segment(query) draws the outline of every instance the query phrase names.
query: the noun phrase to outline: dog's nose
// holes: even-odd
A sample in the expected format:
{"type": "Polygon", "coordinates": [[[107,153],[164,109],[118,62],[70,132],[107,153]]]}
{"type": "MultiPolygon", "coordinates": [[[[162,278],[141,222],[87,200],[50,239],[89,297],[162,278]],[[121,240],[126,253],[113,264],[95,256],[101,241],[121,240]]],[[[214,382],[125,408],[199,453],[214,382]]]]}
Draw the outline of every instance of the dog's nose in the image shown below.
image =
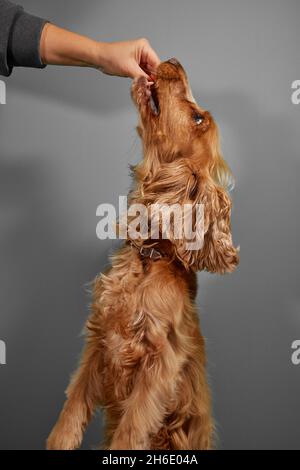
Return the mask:
{"type": "Polygon", "coordinates": [[[175,58],[171,58],[167,61],[171,64],[177,66],[179,65],[179,61],[175,58]]]}

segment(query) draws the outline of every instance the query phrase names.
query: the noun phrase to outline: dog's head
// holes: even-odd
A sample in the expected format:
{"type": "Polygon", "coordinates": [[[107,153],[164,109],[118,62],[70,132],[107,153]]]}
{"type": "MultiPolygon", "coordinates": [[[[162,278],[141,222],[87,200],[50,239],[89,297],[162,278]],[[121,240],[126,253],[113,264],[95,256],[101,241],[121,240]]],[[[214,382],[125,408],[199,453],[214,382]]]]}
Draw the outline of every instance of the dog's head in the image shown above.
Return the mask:
{"type": "Polygon", "coordinates": [[[140,77],[133,82],[132,97],[139,111],[140,121],[137,129],[143,143],[144,159],[135,169],[137,187],[133,199],[148,204],[204,204],[204,244],[200,250],[186,250],[186,240],[170,237],[177,256],[187,268],[200,269],[223,273],[234,269],[238,263],[238,254],[232,243],[230,227],[231,202],[227,191],[233,180],[231,172],[220,151],[218,128],[210,113],[199,106],[193,98],[185,71],[176,59],[171,59],[159,65],[155,82],[150,87],[146,78],[140,77]]]}

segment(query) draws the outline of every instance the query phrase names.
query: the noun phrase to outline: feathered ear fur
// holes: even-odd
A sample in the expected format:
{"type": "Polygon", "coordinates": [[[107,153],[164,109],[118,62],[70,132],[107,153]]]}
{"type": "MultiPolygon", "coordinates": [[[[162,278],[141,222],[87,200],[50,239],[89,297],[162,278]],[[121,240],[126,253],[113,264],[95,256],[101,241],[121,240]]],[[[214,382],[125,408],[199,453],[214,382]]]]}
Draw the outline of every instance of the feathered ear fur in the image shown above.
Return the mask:
{"type": "Polygon", "coordinates": [[[203,230],[204,238],[203,243],[200,249],[195,250],[187,249],[188,240],[184,238],[180,239],[172,239],[172,243],[174,244],[177,256],[186,267],[195,270],[206,270],[211,272],[224,273],[233,271],[239,263],[238,249],[234,247],[232,240],[230,220],[231,210],[231,201],[226,190],[220,186],[216,184],[212,178],[206,175],[196,175],[193,172],[186,181],[186,188],[190,188],[189,193],[185,193],[184,203],[191,202],[194,212],[199,204],[203,204],[204,216],[203,230]]]}
{"type": "Polygon", "coordinates": [[[201,270],[205,269],[211,272],[224,273],[234,271],[239,262],[238,249],[234,247],[232,240],[230,219],[231,211],[231,201],[226,190],[216,185],[211,185],[207,184],[205,191],[205,199],[206,201],[204,209],[208,221],[207,229],[204,238],[204,243],[203,247],[198,254],[198,269],[201,270]]]}
{"type": "Polygon", "coordinates": [[[230,217],[232,204],[228,193],[234,186],[234,178],[228,165],[222,156],[220,146],[219,132],[217,126],[214,127],[214,135],[210,138],[211,158],[212,164],[208,175],[199,181],[201,191],[198,197],[203,201],[205,214],[205,235],[203,248],[198,252],[197,269],[201,270],[205,269],[211,272],[216,272],[220,273],[231,272],[235,269],[239,262],[238,249],[234,247],[232,241],[230,217]]]}
{"type": "Polygon", "coordinates": [[[210,138],[210,143],[211,159],[212,165],[210,169],[210,173],[216,185],[230,192],[234,187],[235,183],[233,175],[231,170],[229,166],[223,157],[220,146],[220,138],[218,126],[214,125],[213,133],[210,138]]]}

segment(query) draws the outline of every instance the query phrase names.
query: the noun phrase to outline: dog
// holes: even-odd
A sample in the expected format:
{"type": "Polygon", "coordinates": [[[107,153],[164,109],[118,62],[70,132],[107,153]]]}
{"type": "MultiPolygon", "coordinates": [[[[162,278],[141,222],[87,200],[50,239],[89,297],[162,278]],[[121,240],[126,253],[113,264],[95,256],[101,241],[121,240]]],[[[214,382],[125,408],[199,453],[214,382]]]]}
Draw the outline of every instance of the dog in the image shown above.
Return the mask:
{"type": "Polygon", "coordinates": [[[211,398],[206,376],[206,361],[204,340],[200,331],[195,301],[197,287],[196,271],[206,270],[213,273],[233,272],[239,261],[239,250],[233,245],[230,225],[231,205],[228,188],[232,181],[232,174],[220,151],[218,128],[210,113],[199,106],[193,98],[185,71],[176,58],[160,63],[153,85],[144,76],[134,80],[132,87],[132,97],[138,109],[140,120],[137,130],[142,140],[144,158],[133,170],[134,186],[130,194],[130,204],[137,203],[147,206],[154,204],[190,204],[193,213],[197,204],[204,205],[203,242],[200,249],[188,249],[184,238],[130,239],[129,235],[121,248],[112,258],[112,266],[106,273],[98,276],[93,284],[93,298],[90,315],[86,325],[86,343],[80,364],[67,389],[67,398],[60,416],[47,441],[47,449],[70,450],[80,447],[84,430],[98,405],[104,409],[106,425],[103,447],[107,449],[204,450],[214,448],[214,426],[211,409],[211,398]]]}

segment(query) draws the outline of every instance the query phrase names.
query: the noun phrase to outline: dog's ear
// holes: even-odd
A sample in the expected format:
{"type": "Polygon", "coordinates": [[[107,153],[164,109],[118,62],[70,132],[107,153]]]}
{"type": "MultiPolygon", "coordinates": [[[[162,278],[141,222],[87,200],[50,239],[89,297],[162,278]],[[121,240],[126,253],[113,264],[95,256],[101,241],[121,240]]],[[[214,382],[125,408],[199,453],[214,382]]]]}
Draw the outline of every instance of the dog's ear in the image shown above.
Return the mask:
{"type": "Polygon", "coordinates": [[[238,249],[234,247],[232,240],[230,221],[231,209],[231,201],[226,190],[217,184],[210,176],[199,175],[193,174],[193,185],[191,185],[184,203],[192,203],[194,221],[196,219],[195,214],[198,207],[202,207],[202,224],[198,226],[197,230],[201,230],[202,241],[199,243],[200,247],[195,249],[187,248],[190,244],[191,240],[187,240],[185,236],[180,240],[172,240],[176,251],[176,255],[186,267],[195,270],[206,270],[213,273],[222,273],[231,272],[235,269],[239,262],[238,249]]]}
{"type": "Polygon", "coordinates": [[[198,253],[197,268],[201,270],[205,269],[210,272],[223,273],[234,271],[239,262],[239,258],[238,249],[233,244],[232,240],[230,216],[231,216],[231,208],[232,204],[227,192],[224,188],[213,183],[206,191],[204,199],[205,225],[204,243],[202,248],[198,253]]]}
{"type": "Polygon", "coordinates": [[[232,203],[228,193],[234,186],[234,178],[230,168],[222,155],[220,147],[220,141],[218,128],[215,125],[214,132],[209,138],[211,154],[211,160],[212,164],[207,167],[208,172],[200,178],[199,185],[201,189],[200,194],[200,199],[204,203],[205,225],[204,243],[202,248],[198,253],[197,268],[201,270],[205,269],[211,272],[224,273],[233,271],[239,263],[238,249],[234,247],[232,240],[231,229],[231,213],[232,203]]]}

